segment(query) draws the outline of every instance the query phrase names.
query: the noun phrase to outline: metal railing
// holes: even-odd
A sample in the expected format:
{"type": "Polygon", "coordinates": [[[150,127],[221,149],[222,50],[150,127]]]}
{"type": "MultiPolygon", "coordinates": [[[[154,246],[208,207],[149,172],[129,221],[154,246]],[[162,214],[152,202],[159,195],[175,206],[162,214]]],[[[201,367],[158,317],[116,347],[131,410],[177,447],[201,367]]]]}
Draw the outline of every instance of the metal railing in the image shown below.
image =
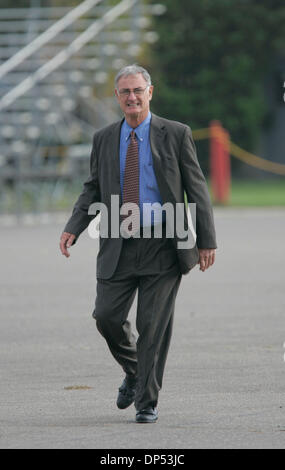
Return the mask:
{"type": "MultiPolygon", "coordinates": [[[[57,54],[43,65],[36,71],[15,87],[0,99],[0,111],[9,107],[12,103],[29,90],[33,88],[36,84],[44,79],[82,49],[85,45],[107,26],[132,7],[139,0],[122,0],[119,4],[109,10],[100,19],[93,23],[68,46],[57,54]]],[[[80,16],[101,0],[86,0],[83,4],[78,7],[27,46],[9,61],[7,61],[8,64],[5,69],[5,63],[0,70],[0,78],[33,54],[35,52],[52,39],[61,31],[76,20],[78,16],[80,16]],[[85,6],[83,10],[79,8],[85,6]]]]}
{"type": "Polygon", "coordinates": [[[162,5],[145,5],[142,0],[119,0],[115,6],[107,0],[86,0],[75,8],[0,9],[0,207],[0,213],[4,206],[3,201],[7,195],[1,188],[7,183],[16,199],[15,206],[19,216],[23,208],[23,195],[29,186],[35,206],[42,189],[36,190],[38,180],[39,188],[48,183],[50,192],[59,194],[58,185],[81,175],[78,169],[87,168],[92,137],[95,129],[120,118],[114,99],[111,99],[113,76],[123,65],[137,61],[143,45],[156,40],[156,33],[150,30],[150,17],[155,14],[162,14],[165,9],[162,5]]]}

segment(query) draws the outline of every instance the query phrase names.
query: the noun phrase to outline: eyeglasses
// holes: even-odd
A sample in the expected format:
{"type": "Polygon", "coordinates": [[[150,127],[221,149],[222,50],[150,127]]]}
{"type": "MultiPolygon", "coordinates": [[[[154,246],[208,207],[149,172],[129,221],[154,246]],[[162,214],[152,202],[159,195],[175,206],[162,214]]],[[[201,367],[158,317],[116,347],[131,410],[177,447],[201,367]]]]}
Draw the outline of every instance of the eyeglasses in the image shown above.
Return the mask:
{"type": "Polygon", "coordinates": [[[128,96],[133,92],[136,96],[140,96],[143,95],[143,94],[150,85],[147,85],[144,89],[142,88],[136,88],[132,90],[128,89],[117,90],[119,95],[123,97],[127,97],[128,96]]]}

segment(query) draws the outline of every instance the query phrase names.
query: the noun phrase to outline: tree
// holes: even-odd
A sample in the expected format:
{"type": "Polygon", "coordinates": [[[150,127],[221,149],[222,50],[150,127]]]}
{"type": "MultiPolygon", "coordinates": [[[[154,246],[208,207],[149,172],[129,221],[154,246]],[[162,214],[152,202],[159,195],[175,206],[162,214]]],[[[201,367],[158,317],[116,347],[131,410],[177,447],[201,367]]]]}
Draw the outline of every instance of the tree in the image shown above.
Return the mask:
{"type": "Polygon", "coordinates": [[[166,14],[154,19],[154,29],[159,33],[159,40],[152,49],[150,63],[157,87],[153,103],[153,110],[167,117],[190,124],[192,128],[207,127],[211,119],[219,119],[228,130],[235,141],[249,150],[253,150],[268,113],[264,96],[264,80],[269,69],[273,66],[278,54],[284,54],[285,34],[284,24],[285,20],[285,5],[283,0],[181,0],[177,1],[165,0],[164,4],[167,8],[166,14]]]}

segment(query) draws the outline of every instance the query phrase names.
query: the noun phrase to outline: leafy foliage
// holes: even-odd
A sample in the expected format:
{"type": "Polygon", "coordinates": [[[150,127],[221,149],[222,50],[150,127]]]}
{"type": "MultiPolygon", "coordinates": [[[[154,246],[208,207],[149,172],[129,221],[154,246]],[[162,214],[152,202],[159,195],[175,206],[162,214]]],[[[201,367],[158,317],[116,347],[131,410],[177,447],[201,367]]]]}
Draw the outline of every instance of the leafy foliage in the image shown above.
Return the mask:
{"type": "Polygon", "coordinates": [[[264,94],[264,83],[269,70],[275,66],[276,57],[284,54],[285,34],[285,0],[163,0],[167,10],[164,15],[153,19],[153,25],[161,39],[152,47],[151,60],[151,68],[156,88],[152,110],[166,117],[188,123],[192,128],[207,127],[211,119],[219,119],[238,143],[248,149],[252,149],[269,113],[264,94]]]}

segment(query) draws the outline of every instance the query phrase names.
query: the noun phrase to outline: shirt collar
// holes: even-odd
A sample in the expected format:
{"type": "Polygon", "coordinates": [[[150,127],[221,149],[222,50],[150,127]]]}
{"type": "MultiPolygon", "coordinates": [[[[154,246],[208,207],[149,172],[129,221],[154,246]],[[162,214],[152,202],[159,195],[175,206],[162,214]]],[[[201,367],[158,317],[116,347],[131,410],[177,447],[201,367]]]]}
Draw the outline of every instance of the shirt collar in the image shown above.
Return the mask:
{"type": "MultiPolygon", "coordinates": [[[[151,118],[151,112],[149,112],[147,117],[146,118],[138,127],[134,129],[137,137],[140,141],[143,141],[149,129],[151,118]]],[[[122,134],[125,141],[127,141],[128,140],[133,129],[127,122],[125,119],[122,126],[122,134]]]]}

